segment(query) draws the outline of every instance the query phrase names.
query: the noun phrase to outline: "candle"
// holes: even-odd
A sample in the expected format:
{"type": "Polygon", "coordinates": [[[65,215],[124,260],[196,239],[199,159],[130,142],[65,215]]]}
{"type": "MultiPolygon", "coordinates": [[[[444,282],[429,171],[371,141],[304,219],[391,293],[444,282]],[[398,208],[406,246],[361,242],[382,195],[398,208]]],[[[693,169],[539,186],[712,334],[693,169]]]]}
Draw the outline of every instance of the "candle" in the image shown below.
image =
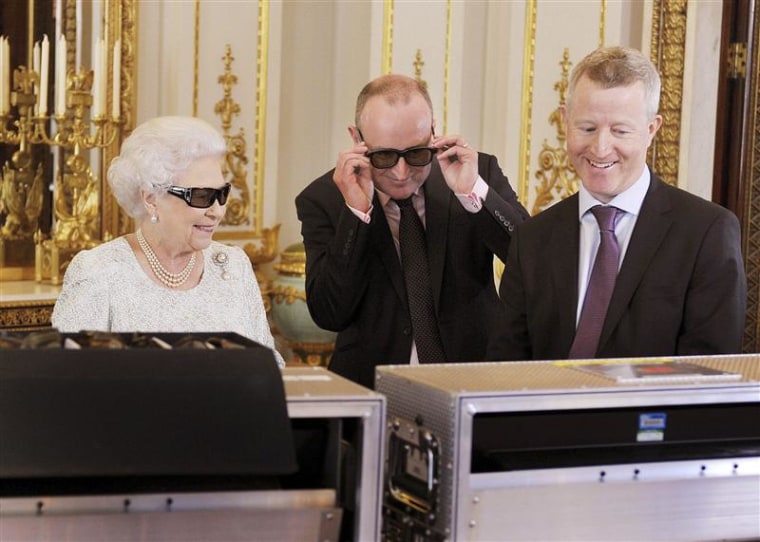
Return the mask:
{"type": "MultiPolygon", "coordinates": [[[[40,43],[36,41],[33,47],[32,64],[32,70],[37,76],[36,91],[36,95],[38,99],[40,94],[39,88],[40,80],[39,80],[41,60],[40,51],[40,43]]],[[[34,105],[34,114],[35,116],[39,115],[39,102],[37,101],[34,105]]]]}
{"type": "Polygon", "coordinates": [[[5,68],[3,74],[5,90],[6,89],[4,101],[4,110],[9,113],[10,109],[11,80],[11,76],[10,51],[9,40],[6,36],[5,43],[3,60],[5,68]]]}
{"type": "Polygon", "coordinates": [[[4,53],[6,45],[6,40],[5,36],[0,35],[0,115],[4,115],[7,111],[6,106],[6,101],[5,96],[7,91],[6,84],[6,77],[5,75],[8,69],[5,63],[5,55],[4,53]]]}
{"type": "Polygon", "coordinates": [[[67,47],[65,35],[59,37],[58,45],[56,49],[56,93],[57,97],[56,102],[55,114],[61,116],[65,115],[66,105],[65,101],[66,97],[66,69],[67,47]]]}
{"type": "Polygon", "coordinates": [[[106,109],[108,94],[108,88],[107,84],[108,78],[108,50],[106,46],[106,39],[101,37],[100,44],[100,86],[99,86],[101,110],[99,111],[100,116],[106,116],[106,109]]]}
{"type": "Polygon", "coordinates": [[[115,41],[113,52],[113,85],[112,108],[112,119],[117,120],[120,116],[120,75],[121,53],[121,43],[120,38],[115,41]]]}
{"type": "Polygon", "coordinates": [[[100,63],[101,51],[101,40],[98,40],[97,44],[93,52],[93,58],[92,63],[94,74],[92,90],[93,101],[92,110],[93,117],[99,117],[101,114],[101,105],[100,100],[101,96],[100,89],[100,80],[101,76],[100,69],[101,61],[100,63]]]}
{"type": "Polygon", "coordinates": [[[47,113],[48,88],[49,70],[49,41],[47,35],[45,34],[42,41],[41,52],[41,63],[40,86],[39,109],[39,114],[44,117],[47,113]]]}

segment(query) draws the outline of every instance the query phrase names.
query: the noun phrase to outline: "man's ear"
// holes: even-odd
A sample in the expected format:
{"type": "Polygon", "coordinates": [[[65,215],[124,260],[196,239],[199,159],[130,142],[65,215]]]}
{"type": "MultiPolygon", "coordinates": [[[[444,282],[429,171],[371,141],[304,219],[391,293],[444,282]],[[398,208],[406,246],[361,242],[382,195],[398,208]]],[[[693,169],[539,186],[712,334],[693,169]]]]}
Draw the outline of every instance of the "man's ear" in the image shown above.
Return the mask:
{"type": "Polygon", "coordinates": [[[351,137],[353,142],[358,145],[359,144],[363,142],[363,140],[360,133],[358,128],[355,126],[349,126],[347,127],[350,137],[351,137]]]}

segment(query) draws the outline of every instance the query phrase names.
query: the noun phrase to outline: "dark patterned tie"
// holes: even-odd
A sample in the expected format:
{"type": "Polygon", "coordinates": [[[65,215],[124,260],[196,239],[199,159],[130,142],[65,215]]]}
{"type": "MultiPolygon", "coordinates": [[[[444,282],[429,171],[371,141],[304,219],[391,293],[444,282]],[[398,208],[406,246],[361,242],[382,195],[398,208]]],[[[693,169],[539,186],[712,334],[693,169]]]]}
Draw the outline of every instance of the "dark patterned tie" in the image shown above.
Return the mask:
{"type": "Polygon", "coordinates": [[[399,240],[402,264],[405,278],[408,302],[412,323],[414,338],[420,363],[443,363],[445,359],[435,313],[428,264],[424,228],[410,198],[402,200],[394,200],[399,206],[401,213],[399,228],[399,240]]]}
{"type": "Polygon", "coordinates": [[[615,284],[618,270],[618,264],[620,251],[614,230],[616,218],[621,211],[615,207],[598,205],[591,209],[598,223],[600,231],[600,242],[584,300],[575,338],[570,350],[568,358],[591,358],[595,357],[601,332],[615,284]]]}

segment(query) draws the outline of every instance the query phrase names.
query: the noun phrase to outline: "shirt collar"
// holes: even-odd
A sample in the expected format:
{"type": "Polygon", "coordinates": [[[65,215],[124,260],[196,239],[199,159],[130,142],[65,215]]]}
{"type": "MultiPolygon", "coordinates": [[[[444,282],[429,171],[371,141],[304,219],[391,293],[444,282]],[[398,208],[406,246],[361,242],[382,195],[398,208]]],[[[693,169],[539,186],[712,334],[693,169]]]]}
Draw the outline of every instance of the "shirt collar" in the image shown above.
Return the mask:
{"type": "MultiPolygon", "coordinates": [[[[607,205],[615,206],[629,214],[638,215],[649,187],[651,180],[651,176],[649,168],[645,166],[640,176],[636,182],[623,192],[614,197],[607,205]]],[[[580,182],[579,193],[579,220],[583,217],[589,209],[597,205],[606,205],[595,199],[580,182]]]]}
{"type": "MultiPolygon", "coordinates": [[[[390,196],[381,191],[376,188],[374,188],[376,194],[382,206],[384,209],[391,200],[390,196]]],[[[422,190],[422,185],[414,192],[413,192],[412,196],[417,197],[421,196],[422,190]]]]}

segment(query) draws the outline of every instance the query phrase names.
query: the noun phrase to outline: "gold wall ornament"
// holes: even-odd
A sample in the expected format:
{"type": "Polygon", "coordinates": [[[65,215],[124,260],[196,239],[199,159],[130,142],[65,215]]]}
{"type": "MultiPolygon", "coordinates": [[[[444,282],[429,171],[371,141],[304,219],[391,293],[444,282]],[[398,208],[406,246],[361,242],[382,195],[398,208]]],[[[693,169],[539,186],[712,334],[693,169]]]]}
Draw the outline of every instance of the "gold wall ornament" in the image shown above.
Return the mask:
{"type": "Polygon", "coordinates": [[[423,88],[427,89],[427,83],[422,77],[422,70],[425,64],[422,58],[422,54],[421,49],[417,49],[415,55],[415,59],[412,64],[414,69],[414,77],[423,87],[423,88]]]}
{"type": "Polygon", "coordinates": [[[571,63],[569,59],[569,49],[565,48],[563,54],[563,59],[559,64],[562,68],[560,80],[553,87],[559,92],[559,106],[549,115],[549,124],[555,126],[557,131],[557,146],[550,146],[545,139],[538,157],[539,163],[539,169],[535,175],[539,182],[536,188],[536,197],[530,214],[535,215],[548,207],[552,204],[577,192],[579,179],[573,167],[569,162],[566,147],[566,130],[561,114],[560,107],[566,104],[569,74],[571,63]]]}
{"type": "Polygon", "coordinates": [[[662,87],[659,111],[663,118],[663,122],[648,152],[649,163],[655,172],[667,183],[676,186],[678,182],[680,147],[680,132],[683,89],[684,61],[686,39],[687,0],[657,0],[654,5],[652,21],[651,59],[661,75],[662,87]]]}
{"type": "Polygon", "coordinates": [[[250,196],[247,180],[248,172],[245,166],[248,162],[246,151],[247,145],[243,128],[239,128],[238,135],[230,135],[230,130],[232,123],[232,118],[239,115],[241,109],[239,104],[232,98],[232,87],[238,83],[238,77],[232,73],[231,66],[234,59],[232,55],[231,47],[228,43],[225,47],[224,64],[224,73],[218,77],[218,81],[223,87],[223,98],[215,104],[214,111],[221,119],[222,130],[227,146],[227,152],[222,169],[223,176],[231,183],[233,189],[228,200],[226,214],[221,224],[228,225],[248,225],[252,223],[249,215],[250,205],[250,196]]]}

